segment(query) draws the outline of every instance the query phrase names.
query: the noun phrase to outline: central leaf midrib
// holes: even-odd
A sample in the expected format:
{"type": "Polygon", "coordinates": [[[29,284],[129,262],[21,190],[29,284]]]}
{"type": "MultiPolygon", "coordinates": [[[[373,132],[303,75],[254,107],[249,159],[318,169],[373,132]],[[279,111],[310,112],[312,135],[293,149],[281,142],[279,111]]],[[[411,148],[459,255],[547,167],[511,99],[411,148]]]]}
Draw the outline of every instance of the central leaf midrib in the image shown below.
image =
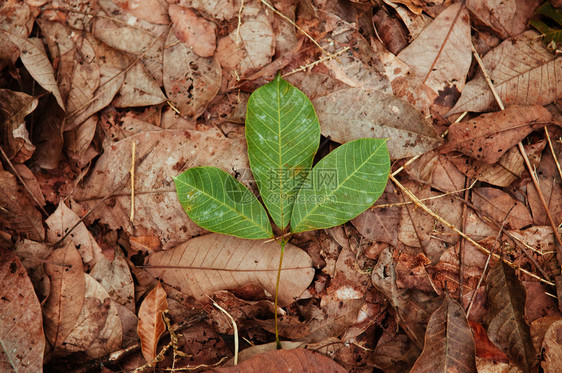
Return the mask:
{"type": "MultiPolygon", "coordinates": [[[[326,195],[327,199],[328,198],[338,191],[350,178],[358,172],[359,172],[362,167],[373,157],[377,155],[377,153],[380,148],[384,143],[383,141],[368,158],[363,162],[362,162],[360,166],[355,168],[355,169],[343,182],[339,184],[337,188],[333,190],[330,194],[326,195]]],[[[296,228],[300,226],[307,218],[313,214],[313,212],[317,210],[321,204],[317,203],[314,208],[307,213],[301,220],[299,224],[296,228]]],[[[346,157],[347,159],[347,154],[346,157]]]]}
{"type": "Polygon", "coordinates": [[[247,220],[251,222],[256,226],[260,228],[261,231],[265,232],[269,236],[270,236],[269,232],[263,229],[264,228],[260,225],[253,219],[249,217],[240,211],[237,210],[231,207],[222,201],[221,201],[215,197],[207,193],[203,190],[194,185],[188,183],[184,181],[180,180],[180,182],[197,190],[202,194],[219,203],[227,208],[232,211],[237,213],[243,217],[247,220]]]}

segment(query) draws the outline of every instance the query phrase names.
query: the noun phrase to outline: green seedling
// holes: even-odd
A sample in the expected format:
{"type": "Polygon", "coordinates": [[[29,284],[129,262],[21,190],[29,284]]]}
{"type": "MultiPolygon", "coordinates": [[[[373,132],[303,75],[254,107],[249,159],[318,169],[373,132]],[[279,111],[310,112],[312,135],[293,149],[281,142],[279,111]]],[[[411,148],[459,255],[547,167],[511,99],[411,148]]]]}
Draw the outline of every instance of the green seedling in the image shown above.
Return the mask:
{"type": "MultiPolygon", "coordinates": [[[[305,94],[278,76],[274,80],[253,92],[248,101],[245,129],[250,166],[265,208],[251,191],[227,172],[215,167],[197,167],[189,169],[174,179],[179,200],[189,217],[198,225],[210,231],[248,239],[275,239],[281,246],[275,294],[275,311],[277,307],[284,248],[294,233],[333,227],[343,224],[357,216],[373,205],[385,189],[390,169],[390,161],[385,139],[358,139],[342,145],[322,159],[313,167],[313,160],[320,143],[320,125],[312,104],[305,94]],[[269,218],[278,226],[280,233],[276,238],[269,218]]],[[[279,348],[277,312],[275,312],[275,328],[276,340],[279,348]]]]}

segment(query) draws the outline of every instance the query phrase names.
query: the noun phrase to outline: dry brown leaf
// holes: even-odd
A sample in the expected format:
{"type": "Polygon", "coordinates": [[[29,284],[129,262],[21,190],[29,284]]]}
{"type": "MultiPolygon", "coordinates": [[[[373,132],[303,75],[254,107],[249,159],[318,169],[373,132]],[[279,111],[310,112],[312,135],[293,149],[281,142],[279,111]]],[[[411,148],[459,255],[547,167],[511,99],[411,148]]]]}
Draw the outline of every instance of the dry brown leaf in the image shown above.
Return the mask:
{"type": "Polygon", "coordinates": [[[82,169],[88,165],[94,157],[99,154],[98,150],[92,144],[97,128],[98,120],[97,116],[93,115],[75,128],[69,131],[64,131],[64,144],[66,153],[72,161],[74,161],[78,168],[82,169]]]}
{"type": "Polygon", "coordinates": [[[34,111],[38,104],[38,100],[33,97],[22,92],[18,92],[5,89],[0,89],[0,117],[3,123],[0,129],[2,138],[3,148],[9,158],[17,162],[22,162],[27,161],[35,150],[35,146],[31,143],[25,123],[25,117],[29,114],[34,111]]]}
{"type": "Polygon", "coordinates": [[[408,45],[408,32],[405,27],[397,17],[392,17],[386,9],[380,9],[373,17],[373,22],[378,34],[381,38],[388,50],[392,53],[396,55],[408,45]]]}
{"type": "Polygon", "coordinates": [[[386,373],[401,373],[409,371],[421,352],[409,338],[403,332],[398,330],[397,324],[391,323],[391,325],[384,330],[381,337],[378,341],[372,359],[372,364],[386,373]]]}
{"type": "Polygon", "coordinates": [[[56,81],[53,68],[48,58],[41,40],[36,38],[25,38],[0,30],[1,33],[16,45],[17,45],[20,50],[20,57],[22,62],[30,74],[46,91],[50,92],[54,95],[59,106],[64,110],[65,106],[56,81]]]}
{"type": "MultiPolygon", "coordinates": [[[[562,60],[547,50],[543,43],[538,42],[539,34],[533,31],[527,31],[513,40],[506,40],[483,57],[483,63],[502,101],[506,106],[517,105],[545,105],[561,97],[562,91],[562,60]]],[[[497,104],[483,75],[479,73],[476,78],[467,83],[459,100],[449,114],[458,113],[465,111],[484,112],[496,108],[497,104]]]]}
{"type": "MultiPolygon", "coordinates": [[[[196,9],[203,14],[220,21],[229,20],[237,16],[241,5],[241,0],[181,0],[180,5],[196,9]]],[[[247,3],[252,0],[244,2],[247,3]]]]}
{"type": "Polygon", "coordinates": [[[475,17],[475,24],[482,23],[499,35],[503,39],[518,35],[527,28],[527,24],[535,8],[543,1],[539,0],[516,1],[518,0],[495,1],[493,0],[469,0],[465,3],[467,7],[475,17]]]}
{"type": "MultiPolygon", "coordinates": [[[[22,38],[27,38],[31,33],[33,25],[33,18],[29,6],[30,5],[28,1],[24,2],[17,0],[5,0],[0,3],[0,29],[7,31],[22,38]]],[[[6,38],[1,38],[0,43],[0,70],[3,70],[8,63],[14,64],[19,57],[18,48],[17,44],[12,43],[6,38]]]]}
{"type": "Polygon", "coordinates": [[[173,4],[169,8],[169,13],[170,17],[176,37],[188,47],[193,49],[193,52],[202,57],[209,57],[213,56],[216,46],[216,37],[217,27],[214,22],[209,21],[204,18],[199,16],[192,9],[173,4]]]}
{"type": "MultiPolygon", "coordinates": [[[[266,242],[262,241],[241,239],[234,237],[214,233],[194,238],[172,249],[150,255],[147,265],[155,267],[147,269],[152,275],[159,278],[166,283],[179,289],[183,293],[200,299],[218,290],[233,289],[239,288],[249,284],[256,284],[262,287],[270,294],[274,294],[279,260],[280,248],[277,242],[273,241],[266,242]]],[[[312,280],[314,273],[311,260],[307,253],[295,246],[288,244],[285,248],[284,258],[279,290],[279,304],[284,305],[290,304],[304,292],[312,280]]]]}
{"type": "Polygon", "coordinates": [[[177,199],[172,178],[188,168],[198,166],[216,166],[232,173],[249,168],[246,152],[245,140],[237,139],[218,138],[213,134],[208,134],[196,131],[186,131],[166,130],[139,133],[109,146],[98,160],[89,178],[75,190],[73,197],[86,208],[91,208],[97,204],[100,199],[111,193],[124,193],[109,199],[104,207],[97,207],[91,215],[92,219],[99,219],[113,229],[122,228],[129,234],[155,236],[159,237],[164,247],[171,247],[205,231],[189,220],[177,199]],[[128,172],[130,168],[132,141],[136,142],[137,161],[136,170],[135,220],[130,222],[130,197],[128,172]],[[114,191],[121,184],[123,189],[114,191]]]}
{"type": "Polygon", "coordinates": [[[432,187],[444,192],[453,192],[462,190],[465,185],[465,177],[448,158],[434,151],[426,153],[407,167],[406,171],[412,179],[418,181],[428,184],[432,187]]]}
{"type": "Polygon", "coordinates": [[[509,194],[498,189],[489,187],[483,187],[481,188],[474,188],[472,196],[473,204],[485,214],[501,224],[505,221],[505,225],[506,229],[520,229],[533,223],[530,213],[525,205],[511,197],[509,194]]]}
{"type": "Polygon", "coordinates": [[[499,261],[490,271],[486,279],[486,289],[490,308],[487,315],[488,335],[491,341],[503,352],[520,366],[526,372],[530,372],[536,361],[536,354],[532,342],[529,327],[525,319],[525,303],[526,295],[525,288],[517,277],[514,270],[502,261],[499,261]]]}
{"type": "Polygon", "coordinates": [[[137,331],[141,341],[141,347],[143,356],[147,362],[152,362],[157,354],[158,340],[166,328],[162,315],[167,308],[168,304],[166,299],[167,295],[159,282],[156,286],[145,298],[139,308],[138,317],[139,319],[137,331]]]}
{"type": "MultiPolygon", "coordinates": [[[[398,58],[407,63],[415,74],[421,79],[422,83],[428,86],[441,96],[450,95],[457,97],[458,93],[463,91],[465,81],[471,62],[471,47],[470,28],[468,12],[462,3],[455,3],[447,8],[424,29],[410,45],[400,52],[398,58]],[[449,94],[446,90],[450,90],[449,94]]],[[[446,97],[440,97],[444,101],[449,101],[446,97]]]]}
{"type": "Polygon", "coordinates": [[[341,373],[345,373],[346,369],[341,366],[331,359],[319,353],[310,350],[302,349],[294,349],[290,350],[282,350],[272,351],[257,355],[251,359],[247,360],[236,366],[231,367],[215,368],[206,372],[227,373],[231,373],[243,371],[249,373],[260,373],[274,370],[279,373],[299,372],[322,373],[326,372],[341,373]]]}
{"type": "Polygon", "coordinates": [[[82,309],[84,303],[86,282],[82,264],[81,258],[73,243],[70,240],[67,245],[53,251],[45,263],[45,272],[49,276],[51,283],[51,287],[49,296],[43,306],[43,313],[45,336],[53,348],[54,353],[63,348],[63,343],[75,327],[77,321],[82,309]]]}
{"type": "Polygon", "coordinates": [[[104,257],[101,257],[91,271],[90,274],[106,290],[113,301],[126,307],[133,312],[135,311],[134,283],[127,262],[120,252],[116,252],[115,257],[111,262],[104,257]]]}
{"type": "Polygon", "coordinates": [[[560,367],[560,363],[562,360],[562,319],[553,323],[547,331],[544,338],[542,346],[544,350],[543,355],[544,359],[541,365],[545,373],[555,373],[559,371],[560,367]]]}
{"type": "Polygon", "coordinates": [[[128,10],[126,11],[138,18],[151,23],[158,24],[168,24],[169,20],[167,8],[168,4],[166,2],[162,2],[158,0],[112,0],[119,8],[128,10]]]}
{"type": "Polygon", "coordinates": [[[119,349],[121,347],[122,335],[122,326],[116,304],[110,299],[109,295],[101,285],[90,276],[85,273],[85,297],[83,306],[75,326],[72,331],[65,340],[63,346],[66,352],[71,352],[84,351],[90,358],[99,358],[119,349]]]}
{"type": "MultiPolygon", "coordinates": [[[[96,264],[103,256],[101,248],[97,243],[92,235],[88,230],[83,222],[80,222],[63,242],[63,246],[68,241],[72,241],[77,248],[83,262],[89,268],[96,264]]],[[[55,243],[75,225],[81,218],[66,205],[62,198],[56,211],[46,219],[45,223],[48,225],[47,238],[50,243],[55,243]]]]}
{"type": "Polygon", "coordinates": [[[336,91],[312,101],[322,126],[322,134],[339,143],[343,143],[360,138],[370,137],[377,138],[389,138],[387,144],[391,159],[397,159],[414,156],[431,150],[440,144],[440,138],[432,127],[416,109],[407,102],[394,96],[376,91],[370,91],[359,88],[350,88],[336,91]]]}
{"type": "Polygon", "coordinates": [[[11,231],[16,232],[23,237],[38,241],[43,241],[45,236],[45,232],[42,221],[42,216],[26,190],[17,182],[16,177],[7,171],[0,171],[0,222],[4,229],[11,231]]]}
{"type": "Polygon", "coordinates": [[[256,0],[245,3],[240,15],[241,19],[240,27],[233,30],[227,35],[219,39],[216,52],[216,57],[225,71],[228,75],[229,79],[236,79],[247,76],[270,63],[275,52],[275,37],[272,26],[273,13],[264,9],[268,9],[256,0]]]}
{"type": "Polygon", "coordinates": [[[442,304],[432,315],[428,323],[425,338],[425,344],[422,353],[412,368],[411,372],[435,372],[439,371],[448,372],[452,371],[462,373],[476,372],[475,355],[475,343],[463,309],[458,303],[447,295],[444,299],[442,304]]]}
{"type": "Polygon", "coordinates": [[[195,118],[202,114],[209,102],[216,96],[221,84],[221,67],[215,57],[204,58],[199,56],[183,43],[179,42],[173,30],[170,30],[165,44],[170,46],[165,49],[163,59],[163,78],[164,86],[167,96],[175,105],[180,112],[182,116],[187,116],[195,118]]]}
{"type": "Polygon", "coordinates": [[[41,307],[36,295],[32,284],[22,264],[13,252],[0,248],[0,317],[1,321],[0,326],[0,370],[4,372],[42,372],[45,337],[43,333],[41,307]]]}
{"type": "Polygon", "coordinates": [[[46,204],[41,188],[35,176],[31,170],[23,163],[13,165],[17,173],[23,180],[29,189],[29,190],[39,205],[44,207],[46,204]]]}
{"type": "MultiPolygon", "coordinates": [[[[555,225],[562,223],[562,188],[561,177],[557,170],[555,162],[550,151],[543,157],[539,166],[536,170],[536,174],[539,181],[539,185],[551,216],[554,220],[555,225]]],[[[531,209],[535,225],[549,225],[549,221],[544,207],[541,201],[534,184],[530,182],[527,186],[527,194],[529,205],[531,209]]],[[[557,158],[560,162],[562,158],[562,151],[558,151],[557,158]]],[[[552,144],[558,147],[558,144],[552,144]]]]}
{"type": "Polygon", "coordinates": [[[489,164],[495,163],[512,147],[518,143],[534,130],[541,127],[553,118],[548,110],[540,106],[532,106],[512,106],[498,112],[483,114],[469,121],[452,124],[449,128],[448,142],[441,148],[442,152],[458,151],[489,164]]]}

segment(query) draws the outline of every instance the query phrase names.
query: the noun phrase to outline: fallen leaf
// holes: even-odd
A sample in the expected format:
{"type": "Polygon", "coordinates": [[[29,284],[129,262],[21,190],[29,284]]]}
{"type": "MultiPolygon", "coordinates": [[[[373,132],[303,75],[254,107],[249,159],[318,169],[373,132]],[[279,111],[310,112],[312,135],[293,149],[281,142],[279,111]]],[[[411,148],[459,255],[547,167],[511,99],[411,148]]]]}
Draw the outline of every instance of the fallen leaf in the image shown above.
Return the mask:
{"type": "Polygon", "coordinates": [[[202,114],[208,104],[216,96],[221,84],[221,67],[216,57],[201,57],[184,44],[179,42],[173,30],[170,30],[166,43],[169,47],[164,50],[163,63],[163,82],[166,93],[169,99],[173,101],[182,116],[187,116],[195,118],[202,114]]]}
{"type": "Polygon", "coordinates": [[[412,368],[411,372],[432,372],[441,371],[446,372],[450,371],[459,372],[476,372],[475,353],[475,343],[463,309],[458,303],[447,295],[444,299],[442,304],[432,315],[428,323],[425,338],[424,348],[420,356],[412,368]]]}
{"type": "Polygon", "coordinates": [[[42,221],[42,216],[26,190],[17,182],[16,177],[7,171],[0,171],[0,221],[5,229],[15,232],[24,237],[38,241],[43,241],[45,237],[45,232],[42,221]]]}
{"type": "Polygon", "coordinates": [[[93,158],[97,156],[100,152],[92,144],[96,131],[98,122],[97,116],[93,115],[75,128],[69,131],[65,131],[63,135],[64,137],[64,147],[66,153],[73,162],[77,165],[79,169],[83,169],[91,162],[93,158]]]}
{"type": "Polygon", "coordinates": [[[505,225],[506,229],[519,229],[532,224],[532,218],[527,208],[520,202],[516,200],[508,194],[499,189],[488,187],[474,188],[472,196],[473,204],[485,214],[501,224],[505,221],[505,225]]]}
{"type": "MultiPolygon", "coordinates": [[[[159,278],[166,283],[179,289],[183,293],[201,299],[217,290],[234,289],[250,284],[257,284],[263,287],[270,294],[274,294],[279,260],[280,248],[277,242],[271,241],[246,240],[224,235],[214,233],[194,238],[172,249],[155,253],[149,257],[147,271],[154,276],[159,278]]],[[[285,248],[284,260],[279,289],[279,300],[280,306],[290,304],[304,292],[312,280],[314,273],[309,255],[295,246],[288,244],[285,248]]]]}
{"type": "Polygon", "coordinates": [[[25,117],[34,111],[38,104],[38,100],[35,98],[22,92],[18,92],[5,89],[0,89],[0,117],[4,123],[0,129],[2,138],[3,148],[9,159],[19,162],[27,161],[35,150],[35,146],[31,143],[25,123],[25,117]]]}
{"type": "MultiPolygon", "coordinates": [[[[33,26],[33,17],[31,13],[29,2],[21,2],[17,0],[10,0],[0,3],[0,29],[7,31],[22,38],[27,38],[31,33],[33,26]]],[[[0,70],[3,70],[8,63],[14,64],[19,57],[17,44],[10,42],[8,38],[3,38],[0,42],[0,70]]]]}
{"type": "MultiPolygon", "coordinates": [[[[513,40],[506,40],[483,57],[483,62],[504,106],[521,105],[545,105],[561,97],[562,76],[559,72],[562,68],[562,60],[547,50],[543,43],[538,42],[538,33],[531,31],[527,31],[513,40]]],[[[448,114],[460,113],[465,111],[482,112],[488,111],[498,106],[483,75],[480,71],[475,78],[468,82],[455,106],[448,114]]]]}
{"type": "Polygon", "coordinates": [[[157,0],[112,0],[119,7],[126,10],[131,14],[138,18],[154,24],[168,24],[169,20],[167,8],[167,3],[163,3],[157,0]]]}
{"type": "Polygon", "coordinates": [[[181,6],[172,4],[169,8],[169,13],[175,35],[182,42],[188,47],[193,49],[193,52],[202,57],[209,57],[213,56],[216,46],[216,33],[217,27],[213,22],[209,21],[204,18],[199,16],[192,9],[181,6]]]}
{"type": "Polygon", "coordinates": [[[126,73],[125,78],[117,96],[113,102],[116,107],[132,107],[157,105],[167,100],[166,99],[159,86],[146,70],[142,63],[137,62],[126,73]]]}
{"type": "Polygon", "coordinates": [[[108,260],[104,257],[100,258],[89,274],[106,290],[113,301],[126,307],[133,312],[135,311],[134,283],[127,262],[120,252],[116,252],[115,257],[112,261],[108,260]]]}
{"type": "Polygon", "coordinates": [[[203,14],[207,15],[211,18],[221,21],[229,20],[237,16],[240,8],[239,0],[188,0],[181,3],[192,8],[196,9],[203,14]]]}
{"type": "Polygon", "coordinates": [[[534,130],[543,126],[553,118],[546,108],[539,106],[512,106],[498,112],[483,114],[469,121],[452,124],[449,128],[448,142],[441,148],[441,152],[449,152],[455,150],[489,164],[495,163],[512,147],[518,143],[534,130]]]}
{"type": "Polygon", "coordinates": [[[147,362],[152,362],[157,354],[158,341],[163,332],[167,329],[163,319],[163,312],[167,309],[168,304],[166,299],[167,295],[165,291],[158,282],[156,286],[145,298],[139,309],[138,315],[139,319],[138,326],[138,332],[141,342],[142,353],[147,362]]]}
{"type": "Polygon", "coordinates": [[[63,347],[66,352],[73,352],[84,351],[90,358],[99,358],[119,349],[121,347],[122,335],[122,329],[121,320],[115,303],[110,299],[109,295],[102,286],[89,275],[85,274],[85,284],[84,303],[75,326],[64,342],[63,347]]]}
{"type": "Polygon", "coordinates": [[[68,232],[70,228],[74,228],[67,238],[63,241],[63,245],[68,241],[72,241],[77,248],[84,264],[91,267],[103,257],[102,250],[86,227],[84,223],[80,222],[80,217],[66,205],[62,198],[56,211],[45,220],[48,227],[47,234],[47,238],[50,243],[56,243],[60,239],[68,232]],[[78,223],[76,227],[73,226],[78,223]]]}
{"type": "Polygon", "coordinates": [[[503,352],[517,363],[525,372],[530,372],[536,361],[536,354],[532,343],[529,326],[525,319],[525,303],[526,295],[525,288],[517,277],[514,270],[501,260],[491,269],[486,278],[486,290],[488,295],[489,309],[487,316],[487,330],[490,340],[503,352]]]}
{"type": "Polygon", "coordinates": [[[416,109],[407,102],[393,96],[376,91],[370,91],[357,88],[350,88],[336,91],[312,101],[321,124],[322,134],[339,143],[344,143],[361,138],[388,138],[387,145],[391,159],[397,159],[414,156],[431,150],[439,145],[441,141],[436,132],[416,109]]]}
{"type": "Polygon", "coordinates": [[[300,349],[293,349],[291,350],[280,350],[272,351],[257,355],[252,358],[247,360],[236,366],[231,367],[215,368],[206,372],[228,373],[242,372],[255,373],[269,371],[274,367],[275,372],[286,373],[297,371],[315,373],[326,372],[343,373],[347,370],[331,359],[319,353],[310,350],[300,349]]]}
{"type": "Polygon", "coordinates": [[[54,354],[59,350],[64,349],[63,343],[75,327],[85,301],[85,292],[86,282],[82,264],[81,258],[73,243],[70,240],[66,245],[53,251],[45,263],[45,272],[49,276],[51,283],[51,287],[49,296],[43,306],[43,314],[45,335],[47,340],[53,348],[54,354]]]}
{"type": "Polygon", "coordinates": [[[16,255],[12,251],[0,249],[0,317],[1,321],[0,326],[0,370],[7,372],[37,372],[42,371],[43,363],[43,356],[45,345],[45,338],[43,331],[41,308],[32,284],[24,268],[16,255]]]}
{"type": "MultiPolygon", "coordinates": [[[[109,198],[104,207],[97,207],[91,215],[91,219],[99,219],[113,229],[120,228],[133,235],[154,235],[159,237],[164,247],[171,247],[205,231],[189,220],[182,208],[173,189],[172,176],[176,176],[189,167],[213,165],[235,173],[249,169],[244,140],[238,139],[218,138],[214,135],[195,131],[166,130],[143,132],[110,145],[98,160],[89,177],[74,191],[73,198],[86,208],[93,208],[101,198],[113,193],[126,193],[109,198]],[[135,220],[130,222],[130,193],[128,186],[132,141],[136,142],[137,162],[135,173],[136,177],[135,220]],[[119,186],[123,187],[116,191],[119,186]]],[[[249,180],[245,178],[242,182],[249,186],[249,180]]]]}
{"type": "Polygon", "coordinates": [[[408,31],[398,18],[391,16],[386,9],[382,8],[373,17],[373,23],[378,33],[388,50],[392,53],[396,55],[408,45],[408,31]]]}
{"type": "Polygon", "coordinates": [[[428,86],[436,93],[449,89],[453,95],[463,91],[466,77],[471,64],[471,45],[469,16],[464,4],[456,3],[448,7],[435,18],[416,38],[413,42],[398,54],[398,58],[407,63],[415,74],[421,79],[422,83],[428,86]]]}
{"type": "Polygon", "coordinates": [[[388,327],[384,329],[381,337],[378,341],[374,352],[371,359],[373,365],[385,372],[392,373],[401,373],[409,371],[417,358],[419,357],[421,350],[416,347],[415,343],[410,340],[407,335],[402,332],[395,323],[391,323],[388,327]]]}
{"type": "Polygon", "coordinates": [[[483,325],[477,322],[469,321],[469,324],[472,330],[474,336],[476,349],[476,355],[480,358],[496,361],[508,361],[507,356],[502,352],[491,342],[486,333],[486,331],[483,325]]]}
{"type": "Polygon", "coordinates": [[[3,30],[0,30],[3,34],[15,44],[20,50],[20,57],[22,62],[30,74],[46,91],[50,92],[54,95],[59,106],[64,110],[65,106],[56,82],[53,68],[48,58],[41,40],[36,38],[23,38],[14,34],[9,33],[3,30]]]}
{"type": "MultiPolygon", "coordinates": [[[[550,214],[554,221],[554,224],[558,226],[562,221],[562,186],[555,162],[551,152],[549,151],[543,157],[539,166],[536,170],[536,174],[542,194],[546,202],[550,214]]],[[[527,193],[528,201],[533,217],[534,224],[539,225],[549,225],[550,223],[544,207],[538,195],[537,190],[532,182],[529,182],[527,186],[527,193]]],[[[562,152],[558,152],[557,159],[561,159],[562,152]]]]}
{"type": "Polygon", "coordinates": [[[544,350],[543,355],[544,359],[541,364],[542,367],[545,373],[556,373],[560,368],[560,361],[562,361],[562,321],[559,320],[553,323],[547,331],[544,338],[542,346],[544,350]]]}

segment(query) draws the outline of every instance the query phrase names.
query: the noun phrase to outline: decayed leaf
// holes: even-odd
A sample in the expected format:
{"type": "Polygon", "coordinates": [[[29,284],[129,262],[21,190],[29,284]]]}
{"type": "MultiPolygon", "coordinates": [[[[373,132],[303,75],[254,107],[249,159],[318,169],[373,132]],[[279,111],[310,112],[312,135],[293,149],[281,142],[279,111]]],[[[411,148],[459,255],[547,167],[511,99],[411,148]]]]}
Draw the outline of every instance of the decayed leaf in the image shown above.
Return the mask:
{"type": "Polygon", "coordinates": [[[219,373],[233,373],[241,371],[251,373],[259,373],[273,370],[280,373],[298,372],[322,373],[326,372],[341,373],[347,372],[344,368],[331,359],[319,353],[310,350],[302,349],[293,349],[291,350],[280,350],[267,352],[256,356],[236,366],[230,367],[217,368],[209,371],[219,373]]]}
{"type": "Polygon", "coordinates": [[[504,353],[519,364],[525,372],[529,372],[536,361],[536,355],[532,342],[529,327],[525,319],[525,301],[526,295],[525,288],[517,277],[514,270],[502,261],[499,261],[488,274],[486,280],[486,289],[490,308],[487,315],[488,335],[491,341],[504,353]]]}
{"type": "MultiPolygon", "coordinates": [[[[84,223],[80,222],[73,230],[65,240],[66,241],[71,240],[78,249],[84,263],[90,267],[103,257],[102,250],[86,227],[84,223]]],[[[62,198],[56,211],[45,221],[49,229],[47,231],[47,238],[50,243],[54,243],[61,239],[63,235],[67,233],[69,229],[79,222],[80,218],[75,212],[68,208],[62,198]]]]}
{"type": "Polygon", "coordinates": [[[216,57],[223,68],[231,75],[241,77],[246,76],[270,63],[275,51],[275,38],[271,22],[273,15],[271,12],[267,12],[265,7],[258,1],[253,1],[245,4],[240,15],[241,19],[241,23],[239,29],[235,28],[231,33],[221,38],[218,42],[217,46],[216,57]]]}
{"type": "MultiPolygon", "coordinates": [[[[560,97],[562,93],[562,60],[547,50],[543,43],[538,42],[539,35],[533,31],[527,31],[514,40],[506,40],[483,57],[483,62],[504,105],[545,105],[560,97]]],[[[465,111],[484,112],[497,107],[496,102],[482,73],[479,73],[476,78],[467,83],[459,100],[449,114],[457,113],[465,111]]]]}
{"type": "Polygon", "coordinates": [[[0,89],[0,119],[3,123],[0,130],[4,150],[9,158],[19,162],[23,162],[29,159],[35,149],[29,138],[29,134],[25,125],[25,117],[29,114],[34,111],[38,103],[37,99],[22,92],[17,92],[6,89],[0,89]]]}
{"type": "Polygon", "coordinates": [[[498,112],[483,114],[469,121],[452,124],[449,128],[448,143],[441,148],[441,152],[458,151],[489,164],[497,162],[503,154],[527,136],[532,131],[548,123],[553,118],[548,110],[540,106],[512,106],[498,112]]]}
{"type": "MultiPolygon", "coordinates": [[[[28,2],[22,2],[15,0],[10,0],[0,2],[0,29],[1,29],[24,38],[28,37],[32,30],[33,26],[33,17],[29,5],[33,5],[28,2]]],[[[11,42],[6,38],[2,38],[0,42],[0,70],[3,70],[8,63],[13,63],[19,58],[18,45],[11,42]]]]}
{"type": "Polygon", "coordinates": [[[121,252],[116,252],[115,257],[112,262],[102,257],[91,270],[90,275],[101,284],[101,285],[108,293],[112,300],[119,304],[123,305],[133,312],[135,311],[134,284],[128,265],[121,252]]]}
{"type": "Polygon", "coordinates": [[[45,264],[45,271],[51,281],[51,287],[49,296],[43,306],[44,328],[46,337],[55,351],[62,348],[63,343],[75,327],[76,323],[81,312],[85,297],[85,276],[83,269],[81,258],[73,243],[69,241],[67,245],[61,248],[54,250],[48,258],[45,264]]]}
{"type": "Polygon", "coordinates": [[[425,338],[425,344],[422,353],[412,368],[411,372],[436,372],[440,371],[447,372],[476,372],[475,355],[475,347],[474,340],[463,309],[458,303],[447,295],[444,299],[442,306],[433,313],[428,323],[425,338]]]}
{"type": "Polygon", "coordinates": [[[163,102],[167,99],[163,94],[160,88],[153,78],[148,74],[143,65],[139,62],[137,62],[127,71],[123,84],[120,89],[119,94],[116,98],[113,103],[117,107],[132,107],[156,105],[163,102]]]}
{"type": "Polygon", "coordinates": [[[83,351],[89,356],[93,358],[98,358],[106,355],[116,350],[121,346],[122,336],[122,326],[116,304],[110,299],[109,295],[101,285],[90,276],[85,273],[85,297],[83,306],[75,326],[64,342],[63,347],[67,352],[72,352],[83,351]]]}
{"type": "Polygon", "coordinates": [[[47,56],[41,40],[34,38],[25,38],[0,30],[4,36],[10,39],[13,43],[17,45],[20,50],[20,57],[22,62],[32,77],[47,91],[52,93],[55,97],[60,107],[64,110],[65,106],[56,81],[53,68],[47,56]]]}
{"type": "Polygon", "coordinates": [[[15,176],[7,171],[0,171],[0,222],[2,226],[10,230],[14,231],[27,238],[38,241],[43,241],[45,234],[43,226],[41,214],[26,190],[18,182],[15,176]]]}
{"type": "MultiPolygon", "coordinates": [[[[92,219],[100,219],[113,229],[122,228],[130,234],[154,236],[159,237],[164,247],[170,247],[205,231],[187,218],[173,188],[172,176],[177,175],[183,170],[191,167],[211,165],[236,173],[249,168],[244,141],[240,139],[217,138],[213,133],[208,134],[196,131],[186,131],[166,130],[145,132],[127,138],[108,147],[102,156],[98,159],[91,175],[84,184],[76,189],[73,196],[86,208],[94,207],[102,197],[115,192],[115,188],[122,185],[118,193],[127,193],[108,200],[105,207],[97,207],[92,214],[92,219]],[[130,165],[132,141],[136,142],[137,165],[136,170],[135,221],[130,221],[130,202],[128,176],[130,165]]],[[[248,185],[248,179],[242,181],[248,185]]]]}
{"type": "Polygon", "coordinates": [[[542,346],[544,350],[543,355],[544,359],[541,365],[545,373],[556,373],[560,368],[560,363],[562,360],[562,319],[552,324],[545,334],[542,346]]]}
{"type": "MultiPolygon", "coordinates": [[[[148,268],[149,273],[186,294],[199,298],[218,290],[239,288],[249,284],[257,284],[270,293],[274,295],[280,250],[279,244],[273,241],[269,242],[239,239],[235,237],[218,234],[211,234],[194,238],[172,249],[156,253],[149,257],[148,265],[155,268],[148,268]]],[[[279,289],[279,304],[287,305],[302,294],[312,280],[314,272],[310,258],[307,253],[288,243],[285,248],[283,267],[279,289]]]]}
{"type": "MultiPolygon", "coordinates": [[[[542,159],[540,164],[536,171],[537,177],[539,181],[540,188],[547,204],[549,212],[554,220],[554,225],[559,225],[562,221],[562,186],[558,172],[551,152],[548,152],[542,159]]],[[[536,189],[533,183],[529,182],[527,186],[527,194],[529,203],[533,216],[534,223],[537,225],[549,225],[549,221],[545,209],[541,202],[536,189]]],[[[562,153],[559,150],[557,157],[560,161],[562,153]]],[[[552,144],[558,147],[558,144],[552,144]]]]}
{"type": "Polygon", "coordinates": [[[471,61],[471,49],[470,26],[468,12],[462,3],[455,3],[447,8],[434,19],[410,45],[400,52],[398,58],[407,63],[418,77],[435,92],[443,91],[447,88],[457,94],[462,91],[471,61]]]}
{"type": "Polygon", "coordinates": [[[357,88],[349,88],[336,91],[312,101],[321,124],[322,134],[339,143],[345,143],[356,139],[368,137],[373,138],[389,138],[387,145],[391,159],[397,159],[414,156],[431,150],[439,145],[441,141],[434,129],[429,125],[420,112],[404,100],[376,91],[370,91],[357,88]]]}
{"type": "Polygon", "coordinates": [[[166,299],[167,295],[159,282],[156,286],[145,298],[139,309],[138,315],[139,319],[137,331],[141,341],[141,347],[143,356],[147,362],[151,362],[157,355],[158,340],[166,328],[162,315],[164,311],[169,307],[166,299]]]}
{"type": "Polygon", "coordinates": [[[167,96],[172,100],[182,115],[186,115],[190,117],[198,117],[205,109],[208,103],[216,96],[221,84],[221,67],[215,57],[200,57],[192,50],[178,40],[173,30],[170,30],[165,44],[170,46],[164,50],[163,81],[167,96]]]}
{"type": "Polygon", "coordinates": [[[533,223],[529,210],[520,202],[511,197],[510,195],[498,189],[489,187],[473,188],[473,204],[488,216],[501,223],[505,220],[507,229],[519,229],[533,223]]]}
{"type": "Polygon", "coordinates": [[[216,46],[216,24],[196,15],[192,9],[173,4],[169,7],[169,13],[173,26],[176,37],[187,46],[193,49],[196,54],[202,57],[209,57],[213,56],[216,46]]]}
{"type": "Polygon", "coordinates": [[[113,0],[114,3],[122,9],[126,9],[132,15],[148,22],[156,24],[169,24],[169,19],[167,9],[167,3],[162,3],[157,0],[113,0]]]}
{"type": "Polygon", "coordinates": [[[33,287],[22,264],[14,253],[0,248],[0,317],[1,321],[0,326],[0,370],[4,372],[42,372],[43,360],[43,354],[45,346],[45,337],[43,332],[41,308],[33,287]]]}

